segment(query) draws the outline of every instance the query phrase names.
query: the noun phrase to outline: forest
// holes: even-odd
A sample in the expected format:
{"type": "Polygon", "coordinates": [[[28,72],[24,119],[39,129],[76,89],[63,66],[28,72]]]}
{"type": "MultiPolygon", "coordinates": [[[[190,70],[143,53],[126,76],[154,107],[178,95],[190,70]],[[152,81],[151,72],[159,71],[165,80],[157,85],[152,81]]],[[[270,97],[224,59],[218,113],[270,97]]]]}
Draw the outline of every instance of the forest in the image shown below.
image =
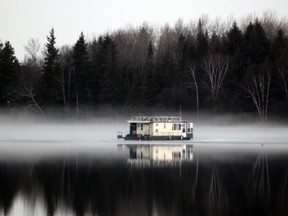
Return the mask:
{"type": "Polygon", "coordinates": [[[271,116],[288,117],[288,20],[279,18],[274,14],[265,12],[262,17],[248,16],[238,21],[232,19],[224,21],[217,18],[211,20],[206,15],[185,25],[180,18],[174,26],[166,25],[159,27],[152,26],[145,22],[138,27],[128,26],[87,40],[83,32],[79,32],[79,39],[72,45],[57,46],[57,29],[47,30],[47,42],[42,46],[37,39],[31,38],[25,46],[26,56],[22,63],[17,60],[13,46],[9,41],[0,41],[0,108],[12,113],[21,110],[38,113],[45,116],[50,109],[58,108],[64,117],[78,116],[87,111],[93,112],[101,107],[112,107],[118,110],[129,112],[133,110],[177,110],[181,109],[199,116],[203,113],[230,114],[238,114],[245,113],[253,115],[263,121],[271,116]]]}

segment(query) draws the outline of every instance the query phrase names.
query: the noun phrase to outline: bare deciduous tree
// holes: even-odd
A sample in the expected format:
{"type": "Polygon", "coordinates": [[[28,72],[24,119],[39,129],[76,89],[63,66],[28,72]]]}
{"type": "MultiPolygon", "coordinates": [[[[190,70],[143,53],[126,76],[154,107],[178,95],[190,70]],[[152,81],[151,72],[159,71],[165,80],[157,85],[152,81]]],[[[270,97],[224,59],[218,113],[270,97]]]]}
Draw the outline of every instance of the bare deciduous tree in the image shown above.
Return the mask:
{"type": "Polygon", "coordinates": [[[225,35],[225,32],[227,32],[229,28],[232,24],[227,20],[226,22],[221,19],[220,17],[216,17],[215,19],[211,20],[211,22],[209,24],[208,28],[210,35],[212,35],[214,31],[218,36],[222,37],[224,33],[225,35]]]}
{"type": "Polygon", "coordinates": [[[199,118],[200,113],[199,106],[199,92],[198,83],[196,79],[196,74],[195,65],[190,67],[190,71],[192,76],[193,82],[194,88],[195,86],[196,100],[197,114],[198,120],[199,118]]]}
{"type": "Polygon", "coordinates": [[[270,88],[271,80],[271,75],[270,73],[264,65],[261,66],[255,66],[256,68],[253,67],[252,72],[251,70],[249,79],[250,78],[247,85],[246,90],[249,94],[257,110],[259,118],[261,121],[265,121],[267,118],[269,99],[270,88]]]}
{"type": "Polygon", "coordinates": [[[28,105],[31,106],[36,107],[36,109],[40,112],[42,116],[46,117],[45,113],[41,107],[38,103],[35,98],[35,94],[33,89],[34,88],[30,87],[31,88],[25,87],[21,94],[29,100],[28,105]]]}
{"type": "Polygon", "coordinates": [[[264,11],[260,20],[262,24],[267,37],[271,40],[272,40],[278,30],[281,29],[287,34],[288,27],[287,24],[287,17],[283,17],[279,19],[276,12],[271,10],[267,10],[265,11],[264,11]]]}
{"type": "Polygon", "coordinates": [[[215,54],[210,54],[205,57],[203,63],[203,68],[204,70],[207,74],[209,78],[209,82],[210,86],[209,87],[211,91],[212,98],[216,100],[218,98],[219,90],[221,89],[223,81],[228,71],[230,64],[230,59],[229,57],[222,54],[217,53],[215,54]]]}
{"type": "Polygon", "coordinates": [[[73,69],[73,53],[72,49],[67,46],[62,46],[60,52],[60,62],[62,67],[61,74],[61,79],[60,81],[62,90],[63,100],[64,110],[64,114],[67,115],[69,114],[70,103],[71,99],[71,80],[73,69]]]}
{"type": "Polygon", "coordinates": [[[26,61],[29,61],[30,65],[31,63],[35,66],[41,67],[42,62],[41,62],[42,60],[40,56],[40,52],[41,46],[38,39],[31,38],[24,47],[24,48],[26,52],[27,53],[25,57],[26,61]]]}
{"type": "Polygon", "coordinates": [[[43,60],[40,53],[40,49],[41,47],[39,43],[39,40],[33,38],[28,41],[27,45],[24,46],[26,53],[24,63],[21,69],[21,73],[19,77],[19,94],[27,99],[27,106],[30,107],[36,108],[44,117],[46,115],[45,114],[37,101],[37,93],[35,90],[39,84],[41,79],[41,71],[43,60]]]}

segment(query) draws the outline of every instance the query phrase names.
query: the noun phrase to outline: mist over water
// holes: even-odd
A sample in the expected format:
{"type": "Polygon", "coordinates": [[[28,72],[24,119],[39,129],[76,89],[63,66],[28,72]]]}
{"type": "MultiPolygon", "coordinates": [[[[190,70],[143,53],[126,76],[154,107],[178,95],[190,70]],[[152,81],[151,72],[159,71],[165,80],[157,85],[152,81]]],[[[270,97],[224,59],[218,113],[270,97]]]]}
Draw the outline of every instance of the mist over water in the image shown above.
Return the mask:
{"type": "MultiPolygon", "coordinates": [[[[6,117],[0,116],[0,155],[3,157],[16,155],[23,156],[27,155],[32,156],[56,155],[76,153],[93,155],[110,154],[118,154],[115,147],[120,141],[116,139],[117,132],[121,131],[125,133],[129,133],[129,127],[127,123],[127,118],[123,117],[113,118],[91,118],[87,120],[70,120],[62,121],[41,119],[30,116],[6,117]]],[[[250,123],[246,121],[242,123],[239,117],[231,118],[226,118],[214,117],[204,121],[194,121],[194,138],[190,141],[201,150],[221,150],[219,151],[242,149],[252,150],[254,147],[258,148],[261,144],[265,144],[265,148],[273,150],[277,149],[281,146],[286,152],[286,146],[288,139],[288,129],[287,125],[273,123],[261,124],[254,122],[250,123]]],[[[192,119],[192,117],[186,117],[192,119]]]]}
{"type": "MultiPolygon", "coordinates": [[[[140,215],[287,215],[288,210],[285,204],[288,200],[288,132],[287,125],[272,123],[262,124],[217,117],[207,120],[194,122],[194,139],[186,142],[194,145],[193,163],[184,163],[180,166],[136,168],[128,165],[127,160],[129,153],[126,149],[121,151],[117,148],[117,144],[128,143],[116,138],[118,131],[128,132],[127,117],[112,118],[91,118],[87,120],[71,120],[59,121],[28,117],[5,117],[1,116],[0,123],[0,214],[9,215],[140,215]]],[[[140,141],[143,145],[146,141],[140,141]]]]}

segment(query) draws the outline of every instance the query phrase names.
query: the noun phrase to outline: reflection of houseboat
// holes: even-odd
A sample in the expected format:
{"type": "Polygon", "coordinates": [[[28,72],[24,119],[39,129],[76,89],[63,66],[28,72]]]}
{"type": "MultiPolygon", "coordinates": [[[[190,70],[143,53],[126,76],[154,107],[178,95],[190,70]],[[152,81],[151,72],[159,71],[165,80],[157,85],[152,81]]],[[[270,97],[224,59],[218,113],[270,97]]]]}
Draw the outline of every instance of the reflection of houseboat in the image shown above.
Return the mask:
{"type": "Polygon", "coordinates": [[[131,118],[128,122],[130,126],[130,130],[128,134],[124,137],[122,135],[118,135],[118,138],[123,138],[126,140],[140,140],[138,139],[145,140],[188,140],[193,138],[193,123],[188,121],[184,121],[181,117],[169,116],[137,116],[131,118]]]}
{"type": "Polygon", "coordinates": [[[125,145],[129,150],[129,155],[128,164],[139,166],[149,166],[151,165],[155,166],[164,165],[175,165],[180,163],[183,161],[193,161],[193,145],[189,144],[127,144],[125,145]]]}

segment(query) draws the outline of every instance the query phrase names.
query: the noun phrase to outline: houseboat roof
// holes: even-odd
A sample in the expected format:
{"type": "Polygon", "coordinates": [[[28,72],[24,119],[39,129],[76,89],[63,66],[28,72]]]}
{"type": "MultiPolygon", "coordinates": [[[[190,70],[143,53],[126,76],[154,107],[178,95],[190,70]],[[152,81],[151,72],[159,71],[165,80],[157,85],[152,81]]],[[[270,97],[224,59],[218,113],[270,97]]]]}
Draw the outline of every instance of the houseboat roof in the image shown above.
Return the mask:
{"type": "Polygon", "coordinates": [[[129,120],[127,121],[130,123],[144,123],[161,122],[182,122],[182,118],[178,116],[134,116],[129,120]]]}

